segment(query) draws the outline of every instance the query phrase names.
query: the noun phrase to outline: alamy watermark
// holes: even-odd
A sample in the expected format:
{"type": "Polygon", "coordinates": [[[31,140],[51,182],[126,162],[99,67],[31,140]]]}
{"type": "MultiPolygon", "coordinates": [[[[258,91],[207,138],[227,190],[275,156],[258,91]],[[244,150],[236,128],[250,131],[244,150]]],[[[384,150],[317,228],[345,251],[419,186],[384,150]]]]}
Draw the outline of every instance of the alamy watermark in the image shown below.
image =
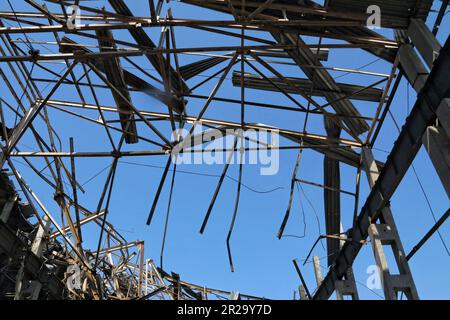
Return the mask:
{"type": "Polygon", "coordinates": [[[79,29],[81,25],[81,11],[79,6],[75,5],[69,5],[66,11],[67,15],[67,20],[66,25],[69,30],[79,29]]]}
{"type": "Polygon", "coordinates": [[[372,30],[377,29],[381,29],[381,8],[377,5],[371,5],[367,8],[366,13],[370,15],[369,16],[366,21],[366,27],[372,30]]]}
{"type": "Polygon", "coordinates": [[[376,265],[369,265],[367,268],[366,273],[369,275],[366,281],[366,287],[371,290],[381,290],[382,288],[381,275],[380,268],[376,265]]]}
{"type": "Polygon", "coordinates": [[[279,167],[279,130],[268,128],[246,129],[244,132],[241,128],[220,130],[218,129],[211,129],[203,130],[201,122],[197,122],[191,135],[187,129],[182,129],[172,133],[172,141],[179,141],[181,136],[182,141],[176,144],[173,149],[171,154],[173,162],[177,164],[204,164],[208,165],[221,164],[241,164],[260,165],[260,175],[274,175],[278,173],[279,167]]]}

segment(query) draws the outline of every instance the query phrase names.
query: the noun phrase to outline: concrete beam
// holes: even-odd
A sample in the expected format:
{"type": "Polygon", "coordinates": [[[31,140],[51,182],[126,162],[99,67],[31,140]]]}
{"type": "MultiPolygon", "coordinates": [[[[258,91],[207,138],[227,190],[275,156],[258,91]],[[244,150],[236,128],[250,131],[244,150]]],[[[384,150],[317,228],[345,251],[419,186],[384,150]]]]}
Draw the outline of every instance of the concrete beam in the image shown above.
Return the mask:
{"type": "MultiPolygon", "coordinates": [[[[389,206],[386,206],[381,210],[380,223],[373,221],[369,227],[369,233],[376,263],[379,270],[386,300],[396,300],[398,291],[404,292],[407,298],[417,300],[419,299],[416,288],[406,256],[395,222],[393,215],[389,206]],[[395,282],[397,277],[391,274],[387,263],[384,246],[390,246],[398,269],[403,279],[401,285],[395,282]]],[[[362,151],[363,157],[363,164],[366,168],[369,185],[372,189],[376,184],[376,182],[380,175],[375,162],[371,149],[365,147],[362,151]]]]}
{"type": "MultiPolygon", "coordinates": [[[[422,141],[445,189],[450,199],[450,101],[449,97],[445,97],[440,103],[436,113],[439,121],[436,125],[432,125],[428,127],[422,139],[422,141]]],[[[432,68],[435,60],[439,55],[441,47],[435,37],[422,20],[412,19],[410,26],[406,32],[430,69],[432,68]]],[[[422,62],[409,44],[405,44],[400,47],[399,52],[400,62],[406,74],[409,81],[417,92],[420,92],[428,75],[424,75],[425,69],[422,62]]]]}
{"type": "Polygon", "coordinates": [[[450,83],[447,78],[450,71],[450,37],[444,45],[424,86],[419,94],[416,102],[399,135],[377,180],[359,214],[350,234],[353,241],[346,242],[324,280],[314,295],[314,300],[329,299],[336,287],[336,281],[343,278],[346,272],[352,265],[362,246],[360,241],[366,239],[371,221],[376,221],[396,190],[416,156],[422,144],[422,137],[428,126],[436,120],[438,107],[443,99],[450,97],[450,83]]]}
{"type": "Polygon", "coordinates": [[[450,136],[450,98],[447,98],[442,100],[440,106],[439,106],[437,111],[437,115],[440,125],[446,133],[449,138],[450,136]]]}
{"type": "MultiPolygon", "coordinates": [[[[340,233],[341,211],[340,199],[341,195],[339,191],[341,187],[340,178],[340,162],[325,154],[323,165],[323,184],[331,189],[324,188],[323,192],[324,198],[324,206],[325,218],[326,234],[331,235],[340,233]]],[[[328,266],[330,266],[334,260],[340,248],[340,243],[338,239],[331,238],[327,238],[327,246],[328,266]]],[[[328,137],[333,138],[340,138],[341,130],[339,126],[328,118],[324,118],[324,124],[328,137]]],[[[335,144],[330,142],[330,146],[338,146],[335,144]]]]}
{"type": "Polygon", "coordinates": [[[422,89],[426,82],[429,72],[425,67],[411,44],[403,44],[398,51],[398,55],[401,67],[408,80],[411,84],[414,89],[418,92],[422,89]]]}
{"type": "Polygon", "coordinates": [[[439,54],[441,46],[425,23],[422,19],[412,19],[409,27],[407,32],[412,41],[414,45],[420,53],[428,67],[431,69],[435,60],[439,54]]]}
{"type": "Polygon", "coordinates": [[[301,286],[300,284],[299,289],[300,300],[309,300],[307,295],[306,292],[305,288],[302,284],[301,286]]]}

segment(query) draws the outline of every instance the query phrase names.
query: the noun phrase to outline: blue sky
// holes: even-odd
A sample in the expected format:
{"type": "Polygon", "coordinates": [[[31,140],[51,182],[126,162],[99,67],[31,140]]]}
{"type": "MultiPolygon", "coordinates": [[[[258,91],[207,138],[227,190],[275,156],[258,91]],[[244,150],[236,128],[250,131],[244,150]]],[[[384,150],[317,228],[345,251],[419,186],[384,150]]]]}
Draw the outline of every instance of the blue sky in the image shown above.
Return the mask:
{"type": "MultiPolygon", "coordinates": [[[[205,166],[184,165],[177,168],[164,259],[164,270],[180,273],[181,279],[214,288],[229,290],[276,299],[290,299],[300,283],[291,260],[305,258],[318,235],[325,232],[322,189],[304,184],[302,194],[295,193],[290,219],[284,234],[296,236],[277,239],[276,235],[288,203],[290,181],[298,150],[280,151],[280,172],[272,176],[261,176],[257,165],[244,166],[239,210],[231,242],[235,272],[230,272],[225,242],[233,211],[237,186],[233,179],[225,179],[204,234],[198,232],[218,180],[223,165],[205,166]]],[[[145,240],[146,256],[159,264],[159,259],[169,192],[170,173],[163,190],[151,226],[144,225],[166,161],[166,156],[126,157],[120,160],[108,218],[129,241],[145,240]]],[[[432,216],[415,176],[410,168],[391,202],[392,210],[407,254],[434,223],[432,216]]],[[[409,263],[422,299],[450,299],[450,260],[438,236],[434,235],[409,263]]],[[[111,151],[110,145],[102,128],[49,108],[50,118],[62,141],[63,149],[68,151],[69,137],[74,137],[76,151],[111,151]]],[[[80,202],[94,211],[107,172],[101,170],[111,164],[111,159],[101,158],[84,159],[77,158],[76,163],[78,180],[85,183],[86,194],[79,194],[80,202]]],[[[450,202],[423,147],[413,163],[438,219],[448,208],[450,202]]],[[[332,51],[325,65],[346,68],[356,68],[374,62],[364,70],[389,74],[389,65],[360,50],[339,49],[332,51]]],[[[246,110],[246,121],[250,123],[264,123],[293,130],[302,130],[304,114],[269,110],[248,106],[246,110]]],[[[198,46],[239,45],[239,39],[214,36],[195,29],[177,28],[175,32],[178,47],[198,46]]],[[[360,298],[379,300],[383,290],[370,291],[365,286],[368,275],[365,270],[375,261],[369,244],[361,250],[354,267],[360,298]]],[[[60,214],[52,199],[54,192],[18,159],[16,165],[28,183],[56,217],[60,214]]],[[[312,150],[304,150],[297,177],[322,184],[322,155],[312,150]]],[[[417,96],[403,79],[391,108],[398,123],[402,125],[417,96]]],[[[222,19],[227,21],[231,17],[177,2],[169,2],[175,18],[222,19]]],[[[380,133],[374,152],[377,159],[384,161],[398,133],[389,116],[380,133]]],[[[229,103],[213,102],[204,117],[239,121],[240,107],[229,103]]],[[[291,102],[280,94],[253,90],[245,90],[246,99],[255,101],[292,106],[291,102]]],[[[134,94],[132,99],[135,106],[144,110],[166,112],[167,107],[143,94],[134,94]]],[[[345,230],[349,228],[353,213],[354,198],[343,193],[341,213],[345,230]]],[[[354,191],[356,168],[341,164],[342,189],[354,191]]],[[[240,89],[231,86],[231,72],[216,96],[239,98],[240,89]]],[[[75,90],[64,85],[53,95],[55,100],[79,101],[75,90]]],[[[127,1],[135,15],[148,15],[148,1],[127,1]]],[[[95,246],[98,238],[98,228],[86,227],[84,235],[85,244],[95,246]]],[[[322,119],[312,117],[308,124],[308,132],[324,134],[322,119]]],[[[310,291],[315,289],[313,267],[311,263],[302,268],[310,291]]],[[[365,76],[346,75],[338,81],[353,83],[368,83],[376,81],[365,76]]],[[[23,151],[36,150],[36,144],[28,133],[17,146],[23,151]]],[[[374,103],[355,101],[356,106],[364,115],[373,113],[376,107],[374,103]]],[[[442,44],[448,35],[450,20],[447,14],[437,37],[442,44]]],[[[279,70],[290,76],[303,77],[301,70],[293,66],[279,66],[279,70]]],[[[202,107],[202,100],[191,99],[188,104],[188,114],[196,114],[202,107]]],[[[98,90],[102,105],[113,106],[114,102],[109,92],[98,90]]],[[[144,142],[134,145],[126,145],[123,150],[147,150],[155,147],[144,142]]],[[[360,208],[370,189],[363,175],[361,185],[360,208]]],[[[57,52],[57,46],[34,44],[42,53],[57,52]]],[[[208,95],[217,80],[215,78],[196,93],[208,95]]],[[[441,226],[441,234],[449,246],[450,224],[441,226]]],[[[189,55],[178,55],[182,65],[200,59],[189,55]]],[[[148,28],[148,33],[157,43],[161,28],[148,28]]],[[[313,253],[322,258],[326,256],[325,248],[318,244],[313,253]]],[[[228,176],[237,179],[238,165],[230,165],[228,176]]],[[[46,63],[56,72],[64,72],[65,65],[46,63]]],[[[11,1],[17,11],[30,8],[19,1],[11,1]]],[[[157,122],[156,126],[168,135],[170,125],[157,122]]],[[[33,78],[48,77],[42,70],[35,68],[33,78]]],[[[126,31],[115,31],[115,36],[131,40],[126,31]]],[[[140,123],[137,128],[141,134],[150,136],[148,129],[140,123]]],[[[145,58],[135,58],[136,63],[152,68],[145,58]]],[[[2,88],[4,99],[15,105],[11,96],[2,88]]],[[[139,72],[127,63],[122,63],[126,69],[141,76],[139,72]]],[[[38,119],[34,125],[42,132],[46,132],[42,122],[38,119]]],[[[48,39],[49,35],[34,34],[32,40],[48,39]]],[[[86,43],[93,42],[70,34],[71,39],[86,43]]],[[[192,86],[205,78],[195,77],[187,83],[192,86]]],[[[204,73],[210,75],[226,65],[222,64],[204,73]]],[[[431,13],[427,24],[433,24],[437,13],[431,13]]],[[[90,6],[103,6],[105,1],[92,1],[90,6]]],[[[37,159],[32,159],[39,169],[46,165],[37,159]]],[[[1,1],[0,10],[9,10],[6,1],[1,1]]],[[[84,112],[93,118],[99,117],[95,112],[84,112]]],[[[87,100],[93,104],[92,98],[85,88],[87,100]]],[[[270,35],[261,33],[257,36],[269,39],[270,35]]],[[[392,37],[390,30],[379,31],[392,37]]],[[[15,121],[9,113],[7,123],[15,121]]],[[[316,43],[317,39],[306,38],[308,42],[316,43]]],[[[5,64],[2,69],[11,75],[5,64]]],[[[241,70],[238,63],[232,70],[241,70]]],[[[78,67],[76,74],[81,75],[82,69],[78,67]]],[[[43,90],[44,95],[50,90],[50,86],[43,90]]],[[[114,115],[108,115],[108,119],[114,119],[114,115]]],[[[245,71],[255,73],[247,67],[245,71]]]]}

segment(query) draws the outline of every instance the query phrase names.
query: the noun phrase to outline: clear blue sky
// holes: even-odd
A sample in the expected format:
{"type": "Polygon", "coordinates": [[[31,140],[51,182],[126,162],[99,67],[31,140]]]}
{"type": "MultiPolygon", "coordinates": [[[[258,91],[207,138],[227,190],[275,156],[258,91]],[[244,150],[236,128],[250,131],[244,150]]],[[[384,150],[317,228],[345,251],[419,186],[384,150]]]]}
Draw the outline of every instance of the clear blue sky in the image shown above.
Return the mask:
{"type": "MultiPolygon", "coordinates": [[[[184,280],[207,286],[277,299],[290,299],[300,283],[291,259],[305,257],[318,235],[325,232],[322,189],[305,185],[301,196],[304,212],[299,201],[299,193],[295,192],[291,215],[285,234],[305,237],[287,237],[277,240],[276,235],[288,203],[290,180],[298,150],[280,151],[280,172],[273,176],[259,176],[259,166],[244,166],[243,185],[238,215],[231,242],[235,269],[234,273],[230,272],[225,242],[234,206],[237,184],[231,179],[225,180],[204,234],[200,236],[199,229],[219,178],[189,174],[193,172],[220,175],[223,166],[189,165],[179,166],[175,183],[164,260],[164,270],[178,272],[184,280]]],[[[145,222],[162,172],[162,168],[139,166],[130,162],[153,166],[164,166],[167,157],[153,156],[138,158],[122,158],[118,170],[110,208],[109,220],[131,241],[139,239],[145,241],[146,256],[159,262],[165,215],[168,200],[170,175],[162,192],[152,225],[146,227],[145,222]]],[[[435,223],[413,173],[410,169],[390,203],[407,253],[435,223]]],[[[450,299],[450,259],[436,234],[412,259],[410,264],[420,296],[425,299],[450,299]]],[[[50,117],[63,142],[63,150],[68,150],[69,137],[74,136],[77,151],[111,150],[105,134],[102,128],[53,110],[49,110],[50,117]]],[[[449,207],[448,199],[427,155],[422,148],[414,164],[438,219],[449,207]]],[[[304,114],[285,112],[246,107],[246,122],[264,123],[294,130],[302,130],[304,114]]],[[[215,36],[194,29],[178,28],[176,32],[177,47],[232,44],[239,45],[238,39],[215,36]]],[[[375,57],[361,51],[340,49],[331,52],[326,66],[357,68],[375,60],[375,57]]],[[[371,292],[364,286],[367,278],[366,268],[374,263],[371,246],[365,246],[355,262],[354,269],[361,298],[379,299],[382,291],[371,292]]],[[[322,155],[312,150],[304,150],[298,177],[319,183],[323,180],[322,155]]],[[[402,125],[417,96],[412,89],[403,81],[400,86],[391,109],[398,122],[402,125]]],[[[47,187],[25,166],[18,162],[17,166],[29,184],[55,216],[60,215],[52,200],[53,191],[47,187]]],[[[231,17],[176,2],[169,2],[175,18],[226,19],[231,17]]],[[[378,160],[384,161],[398,134],[389,116],[378,138],[375,154],[378,160]]],[[[77,175],[81,183],[87,181],[111,163],[110,159],[77,159],[77,175]]],[[[213,101],[204,117],[239,121],[240,106],[213,101]]],[[[106,176],[105,171],[85,185],[87,193],[79,196],[80,202],[94,211],[106,176]]],[[[283,95],[246,89],[246,100],[293,106],[283,95]]],[[[145,110],[167,112],[167,108],[155,100],[141,94],[134,94],[132,100],[136,107],[145,110]]],[[[342,163],[342,189],[354,191],[356,170],[342,163]]],[[[343,194],[342,199],[342,213],[344,228],[349,229],[353,211],[353,198],[343,194]]],[[[227,79],[219,91],[218,96],[239,98],[239,88],[232,87],[231,80],[227,79]]],[[[54,95],[54,99],[79,101],[75,91],[65,85],[54,95]]],[[[135,15],[148,15],[148,1],[127,1],[135,15]]],[[[97,245],[98,228],[88,227],[85,234],[85,244],[97,245]]],[[[391,67],[382,61],[376,61],[364,70],[388,73],[391,67]]],[[[312,117],[307,131],[323,134],[322,119],[312,117]]],[[[311,291],[315,288],[312,263],[302,268],[311,291]]],[[[374,112],[376,104],[356,101],[354,105],[366,115],[374,112]]],[[[354,83],[375,81],[367,77],[346,75],[338,81],[354,83]]],[[[17,145],[24,151],[37,149],[29,134],[17,145]]],[[[443,43],[449,32],[450,20],[447,14],[439,34],[439,40],[443,43]]],[[[195,114],[202,108],[201,100],[191,99],[188,104],[188,114],[195,114]]],[[[115,105],[109,92],[98,90],[103,105],[115,105]]],[[[123,150],[146,150],[154,147],[143,142],[136,145],[126,145],[123,150]]],[[[279,67],[285,74],[302,77],[301,71],[296,67],[279,67]]],[[[441,228],[441,233],[449,246],[450,226],[448,222],[441,228]]],[[[34,45],[43,53],[58,51],[56,46],[34,45]]],[[[361,205],[368,193],[367,181],[362,176],[361,205]]],[[[146,29],[156,43],[160,33],[160,28],[146,29]]],[[[182,65],[198,59],[188,55],[179,55],[182,65]]],[[[30,8],[21,1],[12,1],[17,11],[30,8]]],[[[58,73],[64,70],[64,64],[45,64],[58,73]]],[[[217,78],[197,93],[208,95],[217,78]]],[[[319,245],[315,247],[314,255],[325,257],[327,252],[319,245]]],[[[233,164],[227,174],[237,179],[238,166],[233,164]]],[[[35,68],[33,77],[49,77],[43,70],[35,68]]],[[[107,6],[107,1],[91,1],[90,6],[107,6]]],[[[170,125],[157,123],[157,127],[168,134],[170,125]]],[[[150,135],[148,128],[139,123],[139,133],[150,135]]],[[[15,105],[6,90],[2,88],[2,97],[15,105]]],[[[51,37],[38,34],[30,36],[34,41],[51,37]]],[[[126,32],[115,31],[116,37],[131,38],[126,32]]],[[[7,1],[1,1],[0,9],[9,11],[7,1]]],[[[152,68],[144,58],[136,58],[137,62],[152,68]]],[[[193,85],[205,78],[195,77],[187,83],[193,85]]],[[[204,73],[209,75],[222,68],[223,64],[204,73]]],[[[86,43],[93,42],[71,35],[74,40],[86,43]]],[[[428,24],[433,24],[437,13],[431,13],[428,24]]],[[[128,64],[123,64],[128,70],[142,76],[128,64]]],[[[38,119],[36,125],[42,132],[46,130],[38,119]]],[[[94,119],[99,116],[94,112],[85,112],[94,119]]],[[[42,161],[33,160],[41,168],[45,167],[42,161]]],[[[381,30],[383,34],[392,36],[390,30],[381,30]]],[[[93,104],[92,97],[85,91],[88,101],[93,104]]],[[[271,35],[260,33],[259,36],[269,39],[271,35]]],[[[6,65],[2,64],[3,71],[9,72],[6,65]]],[[[75,72],[81,76],[81,67],[75,72]]],[[[239,71],[239,64],[232,69],[239,71]]],[[[9,123],[14,120],[8,115],[9,123]]]]}

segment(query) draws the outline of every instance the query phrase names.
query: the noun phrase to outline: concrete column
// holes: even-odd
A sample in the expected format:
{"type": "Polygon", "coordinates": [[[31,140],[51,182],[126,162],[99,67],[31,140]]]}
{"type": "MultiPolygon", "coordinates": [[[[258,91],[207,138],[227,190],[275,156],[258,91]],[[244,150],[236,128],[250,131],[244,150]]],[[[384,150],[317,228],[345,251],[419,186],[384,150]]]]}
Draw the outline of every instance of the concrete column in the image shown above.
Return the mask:
{"type": "Polygon", "coordinates": [[[318,256],[314,256],[313,258],[314,270],[317,286],[320,286],[323,280],[323,276],[322,275],[320,261],[318,256]]]}
{"type": "Polygon", "coordinates": [[[409,27],[407,32],[412,41],[414,45],[420,53],[427,66],[431,69],[435,60],[439,54],[441,46],[425,23],[422,19],[412,19],[409,27]]]}
{"type": "MultiPolygon", "coordinates": [[[[383,208],[381,216],[382,223],[376,223],[370,220],[369,233],[376,263],[379,269],[385,297],[386,300],[397,300],[397,292],[404,292],[407,298],[413,300],[418,300],[419,298],[402,243],[399,236],[391,210],[388,206],[383,208]],[[391,247],[400,275],[392,275],[389,270],[388,264],[383,246],[388,245],[391,247]]],[[[367,176],[370,187],[373,188],[379,176],[378,168],[373,157],[372,150],[366,147],[362,149],[363,163],[366,169],[367,176]]]]}
{"type": "MultiPolygon", "coordinates": [[[[422,142],[425,147],[448,196],[450,199],[450,99],[449,98],[443,99],[438,109],[437,114],[438,120],[436,124],[428,127],[425,134],[422,138],[422,142]]],[[[432,70],[435,58],[440,54],[441,46],[435,37],[422,20],[418,19],[412,19],[409,27],[407,33],[428,67],[432,70]]],[[[399,50],[399,56],[400,62],[408,80],[417,92],[419,93],[427,76],[423,74],[425,68],[410,44],[403,44],[399,50]]]]}
{"type": "Polygon", "coordinates": [[[2,211],[0,214],[0,220],[7,224],[9,218],[13,208],[17,200],[17,195],[12,198],[12,199],[7,201],[4,206],[2,211]]]}
{"type": "MultiPolygon", "coordinates": [[[[346,272],[345,277],[341,280],[336,280],[336,296],[337,300],[344,300],[344,297],[347,296],[351,297],[352,300],[359,300],[359,297],[352,267],[349,267],[346,272]]],[[[344,230],[341,222],[340,227],[340,233],[341,233],[340,237],[343,239],[347,238],[344,232],[343,234],[344,230]]],[[[340,240],[339,243],[341,249],[345,243],[345,240],[340,240]]]]}

